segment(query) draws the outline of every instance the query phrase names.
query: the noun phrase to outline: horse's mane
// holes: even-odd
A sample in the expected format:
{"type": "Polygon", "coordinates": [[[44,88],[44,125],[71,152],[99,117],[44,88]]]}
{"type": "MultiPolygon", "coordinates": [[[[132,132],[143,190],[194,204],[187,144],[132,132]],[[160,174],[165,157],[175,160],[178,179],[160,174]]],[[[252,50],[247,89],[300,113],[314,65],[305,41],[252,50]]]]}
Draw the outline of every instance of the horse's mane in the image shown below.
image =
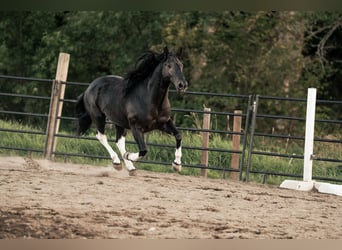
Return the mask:
{"type": "Polygon", "coordinates": [[[126,73],[125,78],[127,82],[125,89],[125,94],[128,94],[134,87],[145,79],[150,76],[157,66],[166,59],[167,55],[164,53],[159,53],[161,54],[151,51],[147,51],[139,57],[136,63],[135,68],[130,71],[126,73]]]}

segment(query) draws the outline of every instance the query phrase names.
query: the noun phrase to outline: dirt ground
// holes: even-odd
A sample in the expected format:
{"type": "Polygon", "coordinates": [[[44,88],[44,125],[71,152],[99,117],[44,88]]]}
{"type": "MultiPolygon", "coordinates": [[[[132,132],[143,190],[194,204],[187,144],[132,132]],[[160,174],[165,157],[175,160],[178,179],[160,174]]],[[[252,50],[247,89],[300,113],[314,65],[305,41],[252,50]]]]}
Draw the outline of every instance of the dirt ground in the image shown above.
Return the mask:
{"type": "Polygon", "coordinates": [[[117,171],[110,166],[94,166],[58,163],[50,161],[16,157],[0,157],[0,238],[99,238],[103,239],[116,238],[130,239],[134,238],[155,239],[221,238],[276,239],[280,238],[291,239],[342,239],[342,197],[314,192],[305,192],[283,189],[273,186],[224,180],[216,180],[172,174],[155,173],[139,170],[137,176],[130,177],[125,170],[117,171]]]}

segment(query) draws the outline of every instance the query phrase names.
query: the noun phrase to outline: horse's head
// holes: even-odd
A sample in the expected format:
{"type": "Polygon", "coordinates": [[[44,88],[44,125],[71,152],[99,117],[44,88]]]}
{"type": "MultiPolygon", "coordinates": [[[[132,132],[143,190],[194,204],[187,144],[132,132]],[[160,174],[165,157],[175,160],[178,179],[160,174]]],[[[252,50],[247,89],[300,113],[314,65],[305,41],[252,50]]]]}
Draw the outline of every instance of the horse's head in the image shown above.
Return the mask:
{"type": "Polygon", "coordinates": [[[176,90],[180,93],[184,93],[188,87],[188,83],[185,78],[183,74],[183,65],[179,59],[183,50],[180,49],[175,56],[174,54],[169,52],[167,47],[165,47],[163,53],[165,60],[163,63],[162,70],[162,75],[164,80],[167,80],[175,86],[176,90]]]}

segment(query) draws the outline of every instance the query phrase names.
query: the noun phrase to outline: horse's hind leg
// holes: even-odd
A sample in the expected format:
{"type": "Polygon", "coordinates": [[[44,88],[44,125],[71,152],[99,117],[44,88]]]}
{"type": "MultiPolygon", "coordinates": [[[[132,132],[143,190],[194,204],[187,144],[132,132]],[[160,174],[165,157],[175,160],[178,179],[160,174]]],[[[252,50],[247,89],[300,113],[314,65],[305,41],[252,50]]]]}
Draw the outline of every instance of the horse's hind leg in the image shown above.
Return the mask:
{"type": "Polygon", "coordinates": [[[97,119],[93,119],[93,120],[96,125],[98,131],[96,136],[97,138],[100,142],[106,149],[110,155],[111,158],[113,162],[114,168],[118,170],[121,170],[122,168],[121,162],[118,156],[111,147],[108,142],[107,137],[104,132],[105,132],[105,117],[104,115],[100,117],[97,117],[97,119]]]}
{"type": "Polygon", "coordinates": [[[119,126],[116,126],[116,143],[119,150],[124,160],[125,167],[126,167],[130,174],[130,175],[134,175],[135,173],[135,168],[132,162],[132,161],[125,159],[124,156],[126,154],[125,139],[126,132],[125,129],[119,126]]]}
{"type": "Polygon", "coordinates": [[[110,155],[111,158],[113,162],[114,168],[118,170],[121,170],[122,168],[121,162],[118,156],[114,151],[111,146],[110,146],[108,142],[107,137],[104,133],[103,135],[99,130],[96,136],[97,138],[100,142],[106,149],[110,155]]]}

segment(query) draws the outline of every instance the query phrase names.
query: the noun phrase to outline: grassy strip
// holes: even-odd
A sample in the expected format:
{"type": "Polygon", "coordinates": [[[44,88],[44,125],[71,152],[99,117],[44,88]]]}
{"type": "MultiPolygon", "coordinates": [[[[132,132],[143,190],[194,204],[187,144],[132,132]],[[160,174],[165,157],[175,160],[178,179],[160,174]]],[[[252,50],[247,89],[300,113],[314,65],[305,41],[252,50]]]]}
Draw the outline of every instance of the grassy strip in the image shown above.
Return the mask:
{"type": "MultiPolygon", "coordinates": [[[[65,161],[74,163],[89,164],[101,166],[106,166],[111,163],[109,157],[103,146],[96,140],[87,140],[75,138],[67,138],[59,137],[57,145],[57,152],[62,152],[93,155],[104,157],[106,159],[97,159],[85,157],[70,157],[58,156],[56,161],[65,161]]],[[[159,172],[172,172],[171,163],[174,158],[174,147],[175,141],[173,137],[159,132],[148,133],[146,138],[148,145],[148,154],[144,160],[170,163],[167,165],[160,165],[143,163],[139,162],[135,164],[137,168],[142,169],[159,172]],[[150,144],[167,144],[171,147],[165,147],[153,146],[150,144]]],[[[303,169],[303,160],[294,158],[274,157],[259,155],[253,155],[251,170],[302,175],[303,169]]],[[[5,147],[27,148],[34,150],[44,150],[45,140],[45,135],[40,135],[25,133],[0,131],[0,146],[5,147]]],[[[262,138],[255,141],[255,150],[283,153],[291,155],[293,154],[302,155],[303,147],[302,142],[285,142],[268,138],[262,138]]],[[[200,133],[192,132],[183,132],[183,152],[182,160],[183,164],[200,165],[201,154],[201,150],[188,149],[185,147],[197,147],[201,148],[202,142],[202,137],[200,133]]],[[[326,162],[314,161],[313,176],[321,176],[335,178],[342,178],[341,164],[326,162]]],[[[338,159],[342,159],[342,145],[334,143],[315,143],[315,151],[320,152],[319,157],[326,157],[338,159]]],[[[232,154],[225,152],[215,152],[213,151],[209,153],[209,166],[213,166],[229,168],[232,154]]],[[[231,138],[227,136],[221,136],[213,133],[210,137],[210,148],[228,150],[232,150],[231,138]]],[[[0,128],[32,131],[37,132],[45,132],[45,128],[35,128],[15,122],[11,122],[0,120],[0,128]]],[[[27,156],[28,151],[0,149],[0,155],[14,155],[27,156]]],[[[272,184],[279,185],[281,181],[288,178],[271,175],[267,175],[266,184],[272,184]]],[[[201,169],[184,167],[181,174],[199,176],[201,169]]],[[[209,170],[209,178],[222,178],[224,171],[219,171],[209,170]]],[[[250,181],[262,182],[265,176],[258,174],[250,174],[250,181]]],[[[135,143],[126,143],[127,151],[136,152],[137,148],[135,143]]],[[[42,153],[38,153],[32,152],[32,157],[42,157],[42,153]]],[[[108,138],[115,138],[114,134],[109,129],[108,134],[108,138]]],[[[91,130],[87,136],[91,137],[95,137],[95,131],[91,130]]],[[[129,132],[127,141],[134,141],[129,132]]],[[[113,150],[117,151],[115,144],[112,140],[113,150]]],[[[224,176],[229,176],[229,171],[224,176]]],[[[66,134],[67,132],[60,132],[66,134]]]]}

